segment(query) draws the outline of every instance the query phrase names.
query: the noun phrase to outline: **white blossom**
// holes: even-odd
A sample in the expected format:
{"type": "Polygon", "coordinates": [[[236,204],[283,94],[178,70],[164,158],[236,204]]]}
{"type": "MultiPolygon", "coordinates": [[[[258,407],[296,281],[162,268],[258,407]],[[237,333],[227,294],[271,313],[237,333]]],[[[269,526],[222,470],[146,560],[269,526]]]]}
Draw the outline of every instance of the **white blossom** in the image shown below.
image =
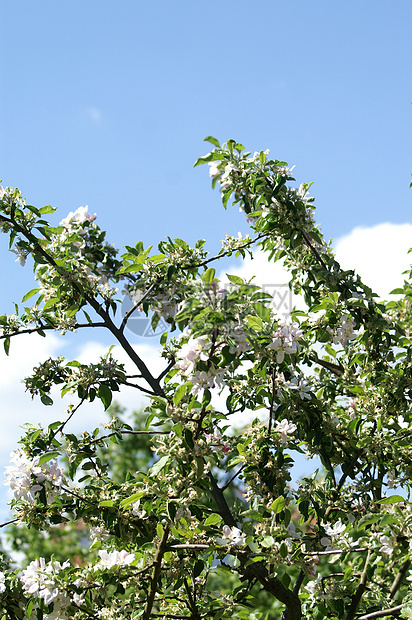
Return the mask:
{"type": "Polygon", "coordinates": [[[5,579],[5,574],[4,572],[0,572],[0,594],[1,594],[6,590],[5,579]]]}
{"type": "Polygon", "coordinates": [[[96,214],[92,215],[88,213],[88,206],[86,205],[85,207],[81,206],[75,212],[71,212],[61,221],[59,225],[63,226],[67,229],[71,228],[74,223],[82,224],[87,221],[93,222],[96,218],[96,214]]]}
{"type": "Polygon", "coordinates": [[[280,439],[281,443],[286,443],[288,440],[288,435],[293,435],[297,428],[296,424],[292,423],[285,419],[277,423],[273,431],[280,433],[280,439]]]}
{"type": "Polygon", "coordinates": [[[340,536],[346,529],[346,525],[339,519],[332,527],[330,524],[326,524],[324,527],[325,532],[327,536],[321,538],[321,544],[326,547],[327,552],[333,550],[333,545],[340,536]]]}
{"type": "Polygon", "coordinates": [[[392,554],[394,550],[394,541],[393,537],[390,537],[386,535],[382,535],[378,537],[381,544],[380,552],[388,556],[392,554]]]}
{"type": "Polygon", "coordinates": [[[177,355],[178,360],[175,365],[185,374],[189,375],[193,373],[196,364],[199,360],[203,361],[207,361],[209,357],[208,351],[211,347],[211,343],[206,336],[202,336],[194,339],[191,335],[188,342],[183,345],[177,355]]]}
{"type": "Polygon", "coordinates": [[[16,500],[22,499],[28,502],[34,502],[36,499],[36,494],[44,488],[47,501],[50,502],[60,493],[60,489],[64,481],[63,471],[58,467],[56,460],[52,460],[39,466],[40,457],[29,458],[22,449],[15,449],[10,453],[12,465],[6,467],[4,484],[10,486],[16,500]]]}
{"type": "Polygon", "coordinates": [[[244,545],[246,541],[246,537],[240,529],[236,527],[230,527],[225,525],[222,532],[224,537],[220,538],[216,538],[215,541],[218,545],[229,546],[240,546],[244,545]]]}
{"type": "Polygon", "coordinates": [[[110,536],[110,531],[108,530],[103,526],[99,525],[100,526],[94,526],[90,527],[89,534],[92,541],[92,543],[96,541],[106,541],[110,536]]]}
{"type": "Polygon", "coordinates": [[[25,570],[23,570],[20,576],[23,586],[25,592],[38,598],[43,599],[46,605],[54,602],[54,612],[70,604],[70,600],[63,591],[59,590],[56,580],[56,575],[70,566],[70,562],[67,561],[62,564],[57,561],[52,561],[46,564],[45,559],[41,557],[37,560],[32,561],[25,570]]]}
{"type": "Polygon", "coordinates": [[[333,335],[333,344],[340,344],[344,347],[347,345],[348,341],[353,339],[355,336],[354,331],[355,323],[349,315],[345,315],[340,318],[339,325],[333,330],[329,328],[329,330],[333,335]]]}
{"type": "Polygon", "coordinates": [[[299,346],[298,340],[303,336],[303,332],[296,323],[290,323],[290,321],[287,317],[284,321],[280,322],[273,336],[272,342],[268,345],[268,349],[271,349],[277,351],[277,363],[283,362],[285,354],[293,354],[297,353],[299,346]]]}
{"type": "Polygon", "coordinates": [[[110,552],[106,550],[100,550],[98,553],[101,559],[95,566],[95,570],[102,569],[107,569],[111,568],[115,566],[126,566],[131,564],[135,560],[135,555],[124,550],[119,551],[115,550],[110,552]]]}

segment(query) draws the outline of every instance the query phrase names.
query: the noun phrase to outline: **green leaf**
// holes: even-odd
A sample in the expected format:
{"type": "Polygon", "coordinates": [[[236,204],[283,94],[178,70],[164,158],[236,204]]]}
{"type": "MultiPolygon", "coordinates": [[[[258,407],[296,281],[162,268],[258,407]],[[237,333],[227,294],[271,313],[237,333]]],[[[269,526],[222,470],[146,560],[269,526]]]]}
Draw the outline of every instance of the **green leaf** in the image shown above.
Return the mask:
{"type": "Polygon", "coordinates": [[[204,568],[204,562],[200,559],[196,561],[193,568],[193,575],[195,579],[201,574],[204,568]]]}
{"type": "Polygon", "coordinates": [[[210,284],[213,280],[215,276],[215,269],[213,268],[208,268],[204,274],[203,277],[203,279],[206,284],[210,284]]]}
{"type": "Polygon", "coordinates": [[[273,546],[275,542],[274,538],[271,536],[265,536],[261,542],[261,545],[266,548],[273,547],[273,546]]]}
{"type": "Polygon", "coordinates": [[[215,525],[220,524],[222,520],[221,516],[216,513],[213,513],[207,517],[204,523],[205,526],[211,526],[215,525]]]}
{"type": "Polygon", "coordinates": [[[217,147],[220,147],[220,144],[218,140],[212,136],[208,136],[204,138],[204,141],[208,142],[212,144],[217,147]]]}
{"type": "Polygon", "coordinates": [[[39,209],[39,213],[42,215],[53,213],[56,211],[56,208],[51,206],[52,205],[45,205],[39,209]]]}
{"type": "Polygon", "coordinates": [[[382,504],[384,505],[397,503],[406,501],[404,499],[404,498],[399,495],[395,495],[391,496],[384,498],[377,503],[382,504]]]}
{"type": "Polygon", "coordinates": [[[98,396],[102,402],[105,408],[106,411],[110,405],[112,401],[112,392],[108,386],[104,384],[100,384],[98,391],[98,396]]]}
{"type": "Polygon", "coordinates": [[[124,508],[132,504],[138,500],[145,496],[146,491],[140,491],[135,493],[129,497],[121,501],[120,505],[123,509],[124,508]]]}
{"type": "Polygon", "coordinates": [[[246,317],[246,321],[249,327],[254,330],[257,331],[262,331],[263,329],[263,323],[261,318],[254,316],[250,315],[246,317]]]}
{"type": "Polygon", "coordinates": [[[174,394],[173,397],[173,402],[177,405],[179,404],[183,397],[184,397],[187,390],[188,385],[186,382],[185,384],[181,385],[176,389],[174,394]]]}
{"type": "Polygon", "coordinates": [[[156,476],[166,465],[169,461],[170,456],[166,455],[162,457],[152,466],[152,467],[149,471],[149,472],[151,476],[156,476]]]}
{"type": "Polygon", "coordinates": [[[280,496],[272,502],[272,503],[269,507],[271,511],[272,511],[276,514],[281,513],[285,506],[285,498],[282,496],[280,496]]]}
{"type": "Polygon", "coordinates": [[[99,505],[102,507],[113,507],[114,505],[114,501],[112,500],[104,500],[99,503],[99,505]]]}
{"type": "Polygon", "coordinates": [[[41,394],[40,398],[42,403],[47,406],[52,405],[53,403],[53,401],[51,397],[46,394],[41,394]]]}
{"type": "Polygon", "coordinates": [[[40,458],[39,461],[39,465],[41,465],[58,456],[59,456],[59,452],[53,451],[52,452],[48,452],[43,454],[40,458]]]}
{"type": "Polygon", "coordinates": [[[10,341],[10,337],[6,337],[3,344],[6,355],[9,355],[10,341]]]}
{"type": "Polygon", "coordinates": [[[40,288],[34,288],[36,289],[32,289],[27,293],[26,293],[22,299],[22,304],[35,294],[41,290],[40,288]]]}
{"type": "Polygon", "coordinates": [[[241,278],[237,276],[226,274],[230,282],[237,285],[242,285],[244,284],[244,280],[241,278]]]}

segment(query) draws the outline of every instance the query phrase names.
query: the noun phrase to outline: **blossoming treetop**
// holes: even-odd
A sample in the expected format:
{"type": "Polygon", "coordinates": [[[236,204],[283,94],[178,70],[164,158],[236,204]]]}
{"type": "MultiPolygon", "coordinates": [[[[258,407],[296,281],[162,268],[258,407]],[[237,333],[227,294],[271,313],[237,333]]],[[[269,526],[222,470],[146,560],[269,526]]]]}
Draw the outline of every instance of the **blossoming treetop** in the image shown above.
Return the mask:
{"type": "Polygon", "coordinates": [[[408,281],[398,302],[381,303],[353,271],[342,271],[314,222],[313,199],[308,196],[309,184],[294,189],[292,173],[285,162],[270,159],[267,151],[251,155],[232,139],[222,146],[209,136],[214,149],[195,164],[209,163],[213,187],[219,182],[224,206],[236,204],[245,212],[253,234],[244,238],[227,236],[217,256],[208,256],[202,239],[193,248],[181,239],[161,241],[156,254],[138,242],[119,257],[87,210],[82,207],[52,227],[44,217],[55,209],[28,206],[17,189],[1,190],[0,229],[10,236],[10,246],[22,264],[31,256],[37,285],[23,298],[24,310],[0,318],[5,353],[17,335],[105,327],[130,359],[131,372],[109,354],[89,365],[60,358],[45,360],[25,381],[26,389],[48,406],[55,384],[74,398],[63,418],[46,428],[29,425],[5,475],[13,493],[12,507],[19,522],[41,530],[82,519],[100,560],[83,566],[40,558],[21,571],[1,565],[0,598],[4,618],[196,618],[336,618],[350,620],[411,612],[409,587],[412,532],[412,512],[408,497],[411,475],[411,343],[408,281]],[[243,257],[259,246],[271,261],[283,260],[291,275],[291,285],[307,304],[286,318],[278,315],[267,292],[237,276],[229,276],[230,288],[223,288],[216,278],[214,265],[225,256],[243,257]],[[150,398],[145,428],[133,428],[114,418],[103,431],[87,429],[80,437],[68,431],[70,422],[84,403],[99,398],[106,409],[123,385],[130,385],[150,398]],[[139,433],[152,435],[156,458],[150,467],[116,482],[110,475],[110,464],[99,458],[99,445],[139,433]],[[125,330],[137,308],[150,317],[154,329],[162,318],[171,329],[160,338],[165,369],[156,377],[129,341],[125,330]],[[325,469],[292,487],[290,472],[296,452],[320,458],[325,469]],[[256,420],[239,435],[229,432],[232,415],[245,410],[256,411],[256,420]],[[119,319],[119,288],[132,298],[132,307],[119,319]],[[213,395],[225,390],[225,407],[217,406],[213,395]],[[387,490],[401,485],[402,497],[387,490]],[[260,608],[262,593],[266,595],[265,613],[260,608]],[[218,581],[221,573],[231,580],[218,581]]]}

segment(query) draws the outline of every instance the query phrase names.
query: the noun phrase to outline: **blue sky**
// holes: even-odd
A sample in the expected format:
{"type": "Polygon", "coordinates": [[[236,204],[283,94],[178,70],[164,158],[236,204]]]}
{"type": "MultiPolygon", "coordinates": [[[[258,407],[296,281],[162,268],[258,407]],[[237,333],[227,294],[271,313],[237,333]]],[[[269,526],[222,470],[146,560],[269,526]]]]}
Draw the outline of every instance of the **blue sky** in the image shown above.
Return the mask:
{"type": "MultiPolygon", "coordinates": [[[[371,227],[386,222],[397,224],[412,223],[410,182],[412,106],[411,72],[412,46],[411,40],[412,4],[409,0],[386,2],[374,0],[336,2],[296,0],[292,3],[264,0],[191,1],[85,0],[23,0],[2,3],[2,92],[0,106],[0,175],[5,185],[18,186],[32,205],[51,204],[60,208],[56,221],[85,203],[117,247],[138,242],[155,244],[167,235],[181,237],[191,242],[203,236],[214,251],[225,234],[248,230],[238,210],[223,211],[217,191],[212,192],[206,167],[192,168],[195,159],[209,149],[202,139],[211,133],[223,141],[233,137],[253,151],[270,148],[272,156],[296,165],[296,181],[314,181],[318,219],[327,238],[349,235],[356,226],[371,227]]],[[[0,239],[2,266],[0,273],[0,312],[12,311],[11,301],[18,301],[31,286],[30,270],[14,264],[15,256],[6,252],[6,239],[0,239]]],[[[385,235],[378,242],[386,246],[385,235]]]]}

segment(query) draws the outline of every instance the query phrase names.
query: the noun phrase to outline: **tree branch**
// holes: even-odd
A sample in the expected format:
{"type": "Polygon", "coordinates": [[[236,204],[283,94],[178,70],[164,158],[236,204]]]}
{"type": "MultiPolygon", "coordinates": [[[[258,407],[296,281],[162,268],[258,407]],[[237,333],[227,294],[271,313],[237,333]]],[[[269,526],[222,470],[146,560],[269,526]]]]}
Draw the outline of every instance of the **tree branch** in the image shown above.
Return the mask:
{"type": "MultiPolygon", "coordinates": [[[[297,595],[283,585],[281,581],[275,577],[270,577],[267,568],[260,562],[250,562],[250,550],[239,551],[236,555],[242,565],[242,572],[246,579],[257,579],[266,591],[276,598],[286,606],[289,614],[288,620],[300,620],[302,616],[300,599],[297,595]]],[[[217,484],[212,473],[209,470],[208,474],[211,484],[211,492],[216,504],[225,524],[231,527],[236,527],[237,523],[232,514],[227,503],[222,490],[217,484]]]]}
{"type": "Polygon", "coordinates": [[[394,580],[390,590],[390,597],[393,599],[395,595],[401,586],[404,578],[410,566],[411,562],[412,561],[408,560],[404,562],[404,563],[399,570],[399,571],[394,580]]]}
{"type": "Polygon", "coordinates": [[[367,570],[369,562],[371,555],[371,551],[369,550],[367,555],[357,591],[355,593],[352,597],[352,601],[347,614],[346,620],[354,620],[358,606],[359,606],[361,599],[366,588],[367,578],[367,570]]]}
{"type": "Polygon", "coordinates": [[[169,528],[167,525],[165,528],[156,553],[153,566],[153,570],[146,602],[142,617],[142,620],[150,620],[153,605],[157,589],[157,586],[160,575],[163,556],[167,549],[166,543],[169,535],[169,528]]]}
{"type": "Polygon", "coordinates": [[[399,612],[407,605],[410,604],[410,601],[408,602],[400,605],[389,609],[377,611],[358,617],[357,620],[373,620],[376,618],[397,614],[399,612]]]}

